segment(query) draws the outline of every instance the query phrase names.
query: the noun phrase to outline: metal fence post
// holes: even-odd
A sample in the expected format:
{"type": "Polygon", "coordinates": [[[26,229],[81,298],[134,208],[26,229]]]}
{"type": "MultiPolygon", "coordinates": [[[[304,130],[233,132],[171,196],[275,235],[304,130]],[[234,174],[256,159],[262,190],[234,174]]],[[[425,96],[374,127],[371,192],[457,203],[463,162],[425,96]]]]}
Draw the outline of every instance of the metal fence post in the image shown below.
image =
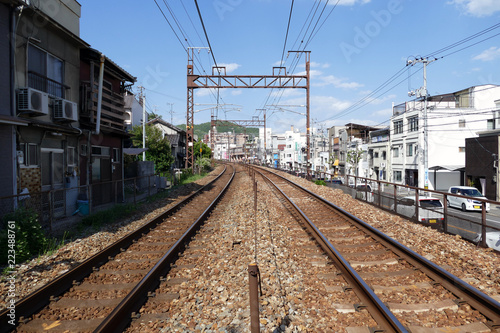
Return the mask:
{"type": "Polygon", "coordinates": [[[133,190],[134,194],[134,205],[136,205],[136,179],[138,178],[134,178],[133,190]]]}
{"type": "Polygon", "coordinates": [[[482,204],[482,208],[481,227],[481,246],[483,247],[487,247],[486,240],[486,204],[483,200],[482,204]]]}
{"type": "Polygon", "coordinates": [[[448,195],[444,194],[444,211],[443,228],[443,232],[446,233],[447,233],[447,229],[448,215],[448,211],[447,196],[448,195]]]}
{"type": "Polygon", "coordinates": [[[49,196],[49,230],[51,234],[52,232],[52,228],[54,212],[54,194],[53,190],[50,190],[48,194],[49,196]]]}
{"type": "Polygon", "coordinates": [[[89,208],[89,215],[91,215],[93,210],[92,208],[93,204],[93,202],[92,197],[93,199],[92,192],[92,184],[89,184],[88,186],[89,198],[88,196],[89,208]]]}
{"type": "Polygon", "coordinates": [[[415,214],[417,222],[419,222],[419,194],[417,189],[415,192],[415,210],[416,208],[415,214]]]}
{"type": "Polygon", "coordinates": [[[378,193],[378,207],[381,207],[381,187],[382,185],[380,181],[377,181],[378,193]]]}
{"type": "Polygon", "coordinates": [[[393,192],[394,198],[394,211],[397,212],[397,186],[398,185],[394,184],[394,194],[393,192]]]}
{"type": "Polygon", "coordinates": [[[251,325],[251,333],[260,333],[259,305],[259,292],[258,287],[259,283],[258,278],[259,280],[259,270],[257,264],[253,263],[248,266],[250,297],[250,303],[251,325]]]}

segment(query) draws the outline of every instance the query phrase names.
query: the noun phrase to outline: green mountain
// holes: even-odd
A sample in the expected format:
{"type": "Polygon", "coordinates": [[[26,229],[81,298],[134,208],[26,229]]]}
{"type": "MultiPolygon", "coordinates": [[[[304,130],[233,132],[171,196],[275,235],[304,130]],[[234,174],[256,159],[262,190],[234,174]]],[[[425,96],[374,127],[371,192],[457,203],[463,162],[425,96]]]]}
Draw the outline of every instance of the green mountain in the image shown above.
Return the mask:
{"type": "MultiPolygon", "coordinates": [[[[198,138],[203,138],[203,136],[208,134],[210,130],[210,122],[199,124],[194,124],[194,135],[198,135],[198,138]]],[[[241,127],[236,124],[233,126],[217,126],[217,132],[220,133],[229,132],[229,131],[233,132],[234,129],[234,134],[245,133],[245,128],[241,127]]],[[[259,135],[259,128],[246,128],[246,134],[251,136],[258,137],[259,135]]],[[[182,129],[186,129],[186,124],[179,125],[174,125],[182,129]]]]}

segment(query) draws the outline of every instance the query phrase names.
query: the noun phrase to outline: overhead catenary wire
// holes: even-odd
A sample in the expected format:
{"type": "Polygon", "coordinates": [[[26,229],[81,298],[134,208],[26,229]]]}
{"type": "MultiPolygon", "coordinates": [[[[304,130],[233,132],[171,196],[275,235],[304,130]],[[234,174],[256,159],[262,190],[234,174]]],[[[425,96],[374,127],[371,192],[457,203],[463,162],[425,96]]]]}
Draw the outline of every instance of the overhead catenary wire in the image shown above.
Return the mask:
{"type": "Polygon", "coordinates": [[[207,42],[214,62],[215,66],[218,67],[212,47],[207,32],[203,19],[197,0],[193,1],[195,2],[196,7],[199,17],[201,23],[205,36],[207,42]]]}
{"type": "MultiPolygon", "coordinates": [[[[175,26],[177,26],[179,33],[176,30],[174,26],[169,19],[164,11],[156,0],[153,0],[167,23],[179,42],[186,53],[188,53],[188,48],[194,46],[186,31],[182,26],[181,21],[176,16],[170,5],[169,5],[167,0],[162,0],[165,6],[175,22],[175,26]],[[183,35],[184,41],[182,39],[179,35],[183,35]]],[[[203,65],[203,63],[200,59],[197,54],[193,54],[193,64],[197,71],[201,73],[207,73],[203,65]]],[[[183,7],[201,42],[203,43],[190,17],[188,12],[183,3],[182,5],[183,7]]],[[[222,97],[218,96],[211,88],[210,93],[213,98],[217,101],[223,100],[222,97]]],[[[213,52],[211,49],[211,53],[213,57],[213,52]]]]}
{"type": "MultiPolygon", "coordinates": [[[[472,35],[465,38],[459,41],[430,53],[424,57],[435,57],[444,52],[454,48],[476,38],[496,29],[500,28],[500,23],[492,26],[472,35]]],[[[374,93],[372,92],[358,101],[352,105],[337,113],[333,116],[325,119],[326,120],[330,120],[337,119],[341,117],[351,113],[370,103],[370,102],[363,103],[374,93]],[[353,109],[354,105],[361,105],[353,109]]],[[[500,34],[499,33],[484,39],[455,51],[451,52],[439,57],[441,59],[483,42],[496,36],[500,34]]],[[[391,79],[388,79],[377,88],[373,91],[379,91],[384,88],[391,79]]],[[[395,76],[407,67],[407,65],[397,72],[391,78],[395,76]]],[[[392,89],[405,81],[400,81],[399,83],[391,88],[392,89]]],[[[416,73],[417,72],[408,75],[408,79],[416,73]]]]}

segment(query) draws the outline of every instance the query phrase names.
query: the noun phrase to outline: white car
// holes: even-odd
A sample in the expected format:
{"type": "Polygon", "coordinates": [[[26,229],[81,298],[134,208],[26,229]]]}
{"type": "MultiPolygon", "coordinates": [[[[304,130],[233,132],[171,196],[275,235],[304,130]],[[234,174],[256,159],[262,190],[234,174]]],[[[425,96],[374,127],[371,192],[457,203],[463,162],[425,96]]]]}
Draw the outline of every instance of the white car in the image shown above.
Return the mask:
{"type": "MultiPolygon", "coordinates": [[[[482,211],[482,201],[476,199],[481,199],[488,200],[475,187],[463,186],[453,186],[449,188],[448,193],[462,195],[470,198],[451,196],[447,196],[447,203],[449,207],[455,207],[461,209],[464,211],[482,211]]],[[[489,212],[490,208],[490,204],[486,202],[486,212],[489,212]]]]}
{"type": "MultiPolygon", "coordinates": [[[[428,223],[435,226],[440,227],[444,219],[444,208],[442,203],[440,199],[428,196],[420,196],[419,199],[418,222],[424,223],[428,223]]],[[[397,213],[405,216],[411,218],[416,218],[416,213],[415,196],[408,196],[402,198],[398,200],[396,211],[397,213]]],[[[394,203],[391,208],[394,212],[394,203]]]]}
{"type": "MultiPolygon", "coordinates": [[[[491,248],[497,251],[500,251],[500,232],[486,232],[486,245],[491,248]]],[[[481,234],[479,233],[474,240],[477,243],[481,241],[481,234]]]]}

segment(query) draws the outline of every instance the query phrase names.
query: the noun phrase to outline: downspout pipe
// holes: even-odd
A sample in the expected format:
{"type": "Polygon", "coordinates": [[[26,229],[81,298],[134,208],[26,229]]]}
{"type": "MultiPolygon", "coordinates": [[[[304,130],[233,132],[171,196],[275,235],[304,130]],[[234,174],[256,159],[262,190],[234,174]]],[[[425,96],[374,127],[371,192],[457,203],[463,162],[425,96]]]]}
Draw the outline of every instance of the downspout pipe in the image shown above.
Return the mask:
{"type": "Polygon", "coordinates": [[[104,76],[104,68],[105,56],[101,52],[100,61],[99,79],[98,86],[98,101],[97,110],[96,125],[95,134],[100,134],[100,123],[101,119],[102,101],[103,80],[104,76]]]}

